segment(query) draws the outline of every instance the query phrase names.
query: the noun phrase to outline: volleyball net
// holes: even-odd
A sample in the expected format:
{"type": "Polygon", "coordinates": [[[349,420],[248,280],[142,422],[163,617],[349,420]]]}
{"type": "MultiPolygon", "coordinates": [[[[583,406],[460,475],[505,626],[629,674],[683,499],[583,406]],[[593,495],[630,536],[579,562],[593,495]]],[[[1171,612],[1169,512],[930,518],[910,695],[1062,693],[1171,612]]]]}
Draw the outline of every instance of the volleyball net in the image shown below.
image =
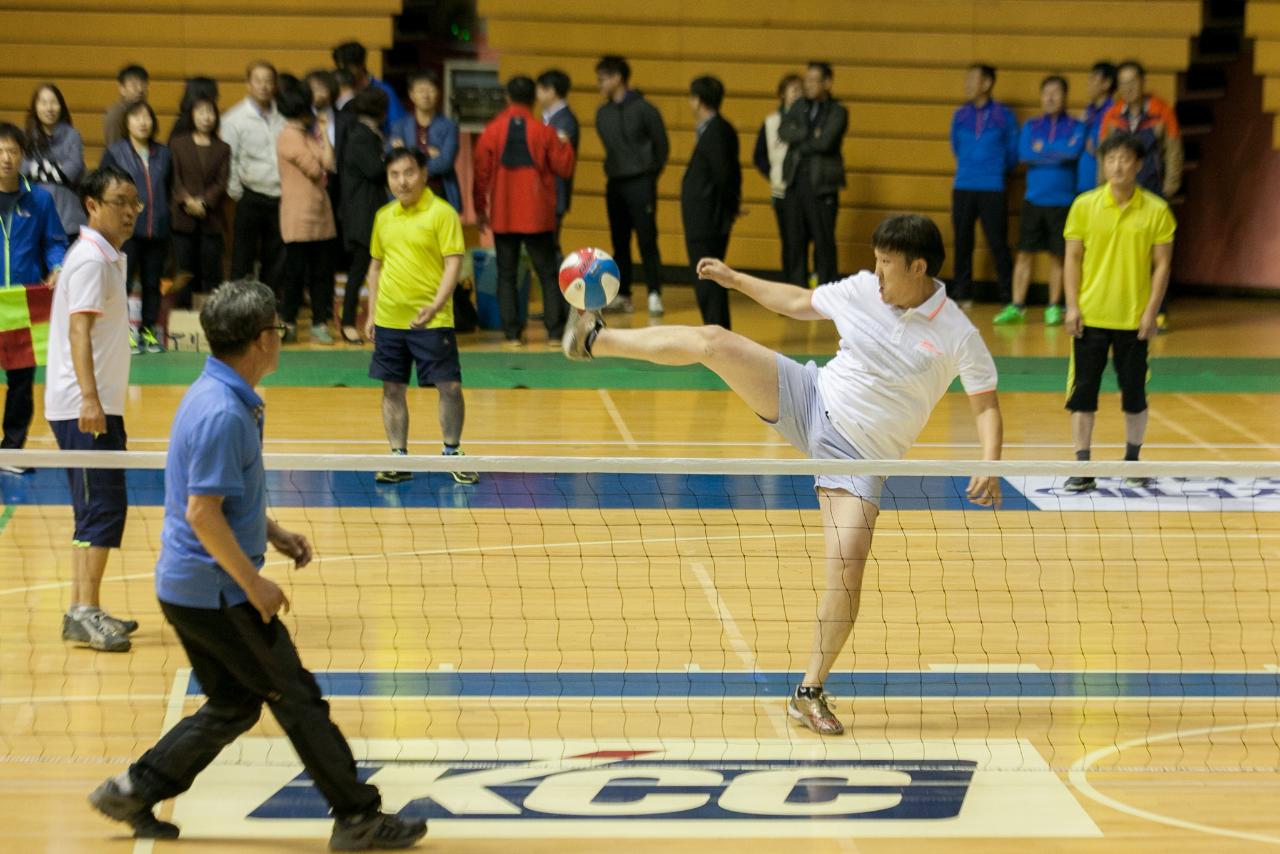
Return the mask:
{"type": "MultiPolygon", "coordinates": [[[[360,739],[495,742],[511,739],[656,743],[707,739],[718,743],[825,742],[787,721],[785,703],[809,661],[818,607],[828,576],[826,539],[813,474],[887,475],[853,635],[826,684],[854,744],[1012,743],[1063,769],[1092,752],[1110,750],[1097,766],[1280,770],[1280,463],[823,462],[815,461],[466,457],[481,483],[459,486],[446,471],[458,461],[435,457],[267,455],[271,517],[312,540],[317,560],[302,570],[270,552],[265,570],[293,602],[284,620],[348,736],[360,739]],[[995,511],[968,502],[964,487],[974,473],[1002,476],[1003,506],[995,511]],[[391,468],[414,472],[406,484],[379,485],[373,472],[391,468]],[[1069,476],[1097,477],[1092,492],[1067,492],[1069,476]]],[[[0,461],[37,467],[27,476],[0,475],[4,499],[0,549],[0,761],[115,761],[135,755],[201,699],[180,644],[159,613],[152,586],[163,518],[163,454],[6,452],[0,461]],[[98,654],[60,639],[70,589],[72,521],[66,467],[126,468],[131,509],[123,547],[110,561],[101,592],[106,611],[141,622],[130,653],[98,654]]],[[[265,714],[255,733],[279,736],[265,714]]]]}

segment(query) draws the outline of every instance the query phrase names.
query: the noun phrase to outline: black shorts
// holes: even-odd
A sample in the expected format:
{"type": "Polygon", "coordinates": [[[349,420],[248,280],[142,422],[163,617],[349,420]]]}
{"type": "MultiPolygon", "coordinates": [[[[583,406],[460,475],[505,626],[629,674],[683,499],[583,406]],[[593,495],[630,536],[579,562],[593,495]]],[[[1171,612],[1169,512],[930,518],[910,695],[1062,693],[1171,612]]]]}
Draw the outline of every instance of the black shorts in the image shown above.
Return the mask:
{"type": "MultiPolygon", "coordinates": [[[[128,508],[125,472],[123,468],[103,469],[77,469],[67,469],[75,523],[73,544],[84,547],[118,548],[121,544],[128,508]]],[[[125,451],[127,439],[122,416],[106,415],[107,432],[96,436],[81,432],[77,420],[49,421],[60,450],[125,451]]]]}
{"type": "Polygon", "coordinates": [[[1122,408],[1125,413],[1138,414],[1148,409],[1145,389],[1148,376],[1148,342],[1138,339],[1137,330],[1116,330],[1085,326],[1081,337],[1074,339],[1069,370],[1066,408],[1073,412],[1096,412],[1100,384],[1110,350],[1122,396],[1122,408]]]}
{"type": "Polygon", "coordinates": [[[442,382],[461,381],[461,372],[455,330],[451,328],[436,328],[401,330],[375,326],[374,350],[369,372],[371,378],[388,382],[406,384],[410,382],[412,369],[416,364],[419,387],[435,386],[442,382]]]}
{"type": "Polygon", "coordinates": [[[1018,251],[1027,252],[1035,252],[1046,251],[1060,258],[1065,255],[1065,242],[1064,233],[1069,207],[1054,207],[1038,206],[1024,200],[1021,214],[1018,251]]]}

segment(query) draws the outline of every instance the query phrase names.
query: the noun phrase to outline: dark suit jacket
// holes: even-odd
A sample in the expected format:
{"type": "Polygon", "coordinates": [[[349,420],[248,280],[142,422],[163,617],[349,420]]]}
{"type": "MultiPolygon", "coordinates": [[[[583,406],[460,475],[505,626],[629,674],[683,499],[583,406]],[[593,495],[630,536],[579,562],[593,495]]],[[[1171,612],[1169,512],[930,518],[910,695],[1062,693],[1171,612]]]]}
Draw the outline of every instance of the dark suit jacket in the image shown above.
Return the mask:
{"type": "Polygon", "coordinates": [[[698,137],[682,180],[681,207],[685,235],[700,237],[728,235],[740,208],[742,179],[739,158],[739,138],[733,126],[718,113],[709,119],[698,137]]]}
{"type": "Polygon", "coordinates": [[[811,120],[809,114],[814,103],[803,98],[796,101],[784,117],[779,129],[779,137],[789,145],[784,165],[784,177],[789,188],[798,179],[809,180],[814,191],[819,195],[836,194],[845,184],[845,178],[842,145],[848,124],[847,109],[837,101],[830,99],[818,105],[816,118],[811,120]]]}
{"type": "MultiPolygon", "coordinates": [[[[571,109],[567,105],[550,117],[547,123],[554,129],[567,135],[575,155],[575,172],[580,136],[579,123],[571,109]]],[[[573,186],[573,176],[566,179],[556,178],[557,201],[556,208],[557,219],[563,216],[570,209],[573,186]]]]}
{"type": "Polygon", "coordinates": [[[223,208],[228,184],[230,163],[230,146],[214,134],[210,147],[204,149],[205,164],[202,168],[199,149],[190,133],[174,138],[169,147],[173,164],[173,184],[171,200],[171,227],[174,232],[189,234],[198,231],[209,234],[221,234],[225,229],[223,208]],[[207,214],[201,221],[188,214],[180,201],[184,194],[203,200],[207,214]]]}
{"type": "Polygon", "coordinates": [[[384,144],[380,135],[362,122],[354,121],[345,131],[338,168],[340,187],[340,214],[343,227],[343,240],[349,250],[357,246],[369,247],[374,218],[378,210],[387,203],[389,197],[384,166],[384,144]]]}

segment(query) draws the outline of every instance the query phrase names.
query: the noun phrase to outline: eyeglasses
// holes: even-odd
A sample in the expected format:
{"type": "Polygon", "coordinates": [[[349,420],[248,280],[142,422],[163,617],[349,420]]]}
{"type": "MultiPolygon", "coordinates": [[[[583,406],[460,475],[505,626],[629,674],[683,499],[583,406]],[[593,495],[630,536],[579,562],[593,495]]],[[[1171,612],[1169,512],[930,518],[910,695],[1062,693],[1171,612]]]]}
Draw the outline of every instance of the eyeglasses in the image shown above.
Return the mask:
{"type": "Polygon", "coordinates": [[[284,338],[288,329],[287,324],[280,322],[263,328],[262,331],[274,330],[280,338],[284,338]]]}
{"type": "Polygon", "coordinates": [[[141,213],[145,208],[145,203],[140,200],[131,200],[123,198],[117,198],[115,199],[103,199],[101,203],[123,210],[127,210],[131,208],[137,213],[141,213]]]}

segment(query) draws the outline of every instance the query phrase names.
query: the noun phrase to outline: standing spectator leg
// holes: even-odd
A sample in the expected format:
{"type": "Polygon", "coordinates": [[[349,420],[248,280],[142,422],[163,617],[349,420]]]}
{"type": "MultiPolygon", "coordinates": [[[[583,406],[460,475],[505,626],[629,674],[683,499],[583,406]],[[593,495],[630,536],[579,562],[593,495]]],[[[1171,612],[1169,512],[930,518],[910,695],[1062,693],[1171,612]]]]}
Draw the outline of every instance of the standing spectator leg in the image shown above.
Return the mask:
{"type": "Polygon", "coordinates": [[[700,258],[717,258],[723,260],[728,241],[728,236],[697,237],[686,235],[686,245],[694,281],[695,294],[703,324],[718,325],[727,329],[731,328],[730,320],[728,290],[715,283],[698,278],[696,267],[700,258]]]}
{"type": "Polygon", "coordinates": [[[954,189],[952,196],[952,218],[954,233],[954,247],[953,274],[951,297],[958,302],[968,302],[972,300],[972,257],[974,249],[974,231],[978,214],[977,207],[976,193],[972,191],[954,189]]]}
{"type": "Polygon", "coordinates": [[[347,337],[346,327],[355,327],[357,322],[361,288],[367,275],[371,260],[369,253],[369,247],[357,244],[351,249],[351,258],[343,304],[342,324],[344,328],[344,337],[347,337]]]}
{"type": "Polygon", "coordinates": [[[620,181],[608,180],[606,187],[606,206],[611,236],[613,257],[619,268],[620,278],[619,296],[630,299],[633,270],[631,247],[631,235],[633,228],[630,210],[620,181]]]}
{"type": "Polygon", "coordinates": [[[255,203],[256,194],[246,189],[241,199],[236,203],[233,232],[231,279],[238,280],[247,278],[253,275],[255,260],[258,256],[262,223],[260,213],[255,203]]]}
{"type": "Polygon", "coordinates": [[[999,300],[1002,305],[1012,302],[1012,278],[1013,264],[1007,240],[1008,219],[1007,200],[1005,192],[977,192],[978,213],[988,245],[991,250],[996,270],[999,300]]]}
{"type": "Polygon", "coordinates": [[[788,188],[782,201],[783,217],[783,224],[787,231],[787,236],[784,240],[784,248],[788,255],[787,268],[785,272],[786,281],[802,288],[808,288],[808,247],[809,237],[804,209],[804,195],[797,182],[788,188]]]}
{"type": "Polygon", "coordinates": [[[629,180],[624,184],[627,205],[634,225],[645,274],[646,284],[650,294],[656,293],[660,294],[662,285],[661,259],[658,243],[658,233],[656,219],[657,193],[656,180],[650,177],[643,177],[629,180]]]}
{"type": "Polygon", "coordinates": [[[34,411],[33,386],[36,371],[35,367],[10,369],[5,371],[7,386],[3,417],[3,439],[0,443],[0,447],[8,449],[24,448],[34,411]]]}
{"type": "Polygon", "coordinates": [[[529,255],[533,268],[538,277],[542,295],[543,307],[543,321],[547,331],[549,341],[558,344],[564,332],[568,306],[561,294],[558,283],[557,251],[554,232],[544,232],[524,236],[524,243],[529,255]]]}
{"type": "Polygon", "coordinates": [[[522,235],[506,233],[494,233],[497,279],[497,291],[500,321],[505,339],[509,342],[517,342],[521,340],[523,332],[519,309],[518,281],[520,254],[522,235]]]}

